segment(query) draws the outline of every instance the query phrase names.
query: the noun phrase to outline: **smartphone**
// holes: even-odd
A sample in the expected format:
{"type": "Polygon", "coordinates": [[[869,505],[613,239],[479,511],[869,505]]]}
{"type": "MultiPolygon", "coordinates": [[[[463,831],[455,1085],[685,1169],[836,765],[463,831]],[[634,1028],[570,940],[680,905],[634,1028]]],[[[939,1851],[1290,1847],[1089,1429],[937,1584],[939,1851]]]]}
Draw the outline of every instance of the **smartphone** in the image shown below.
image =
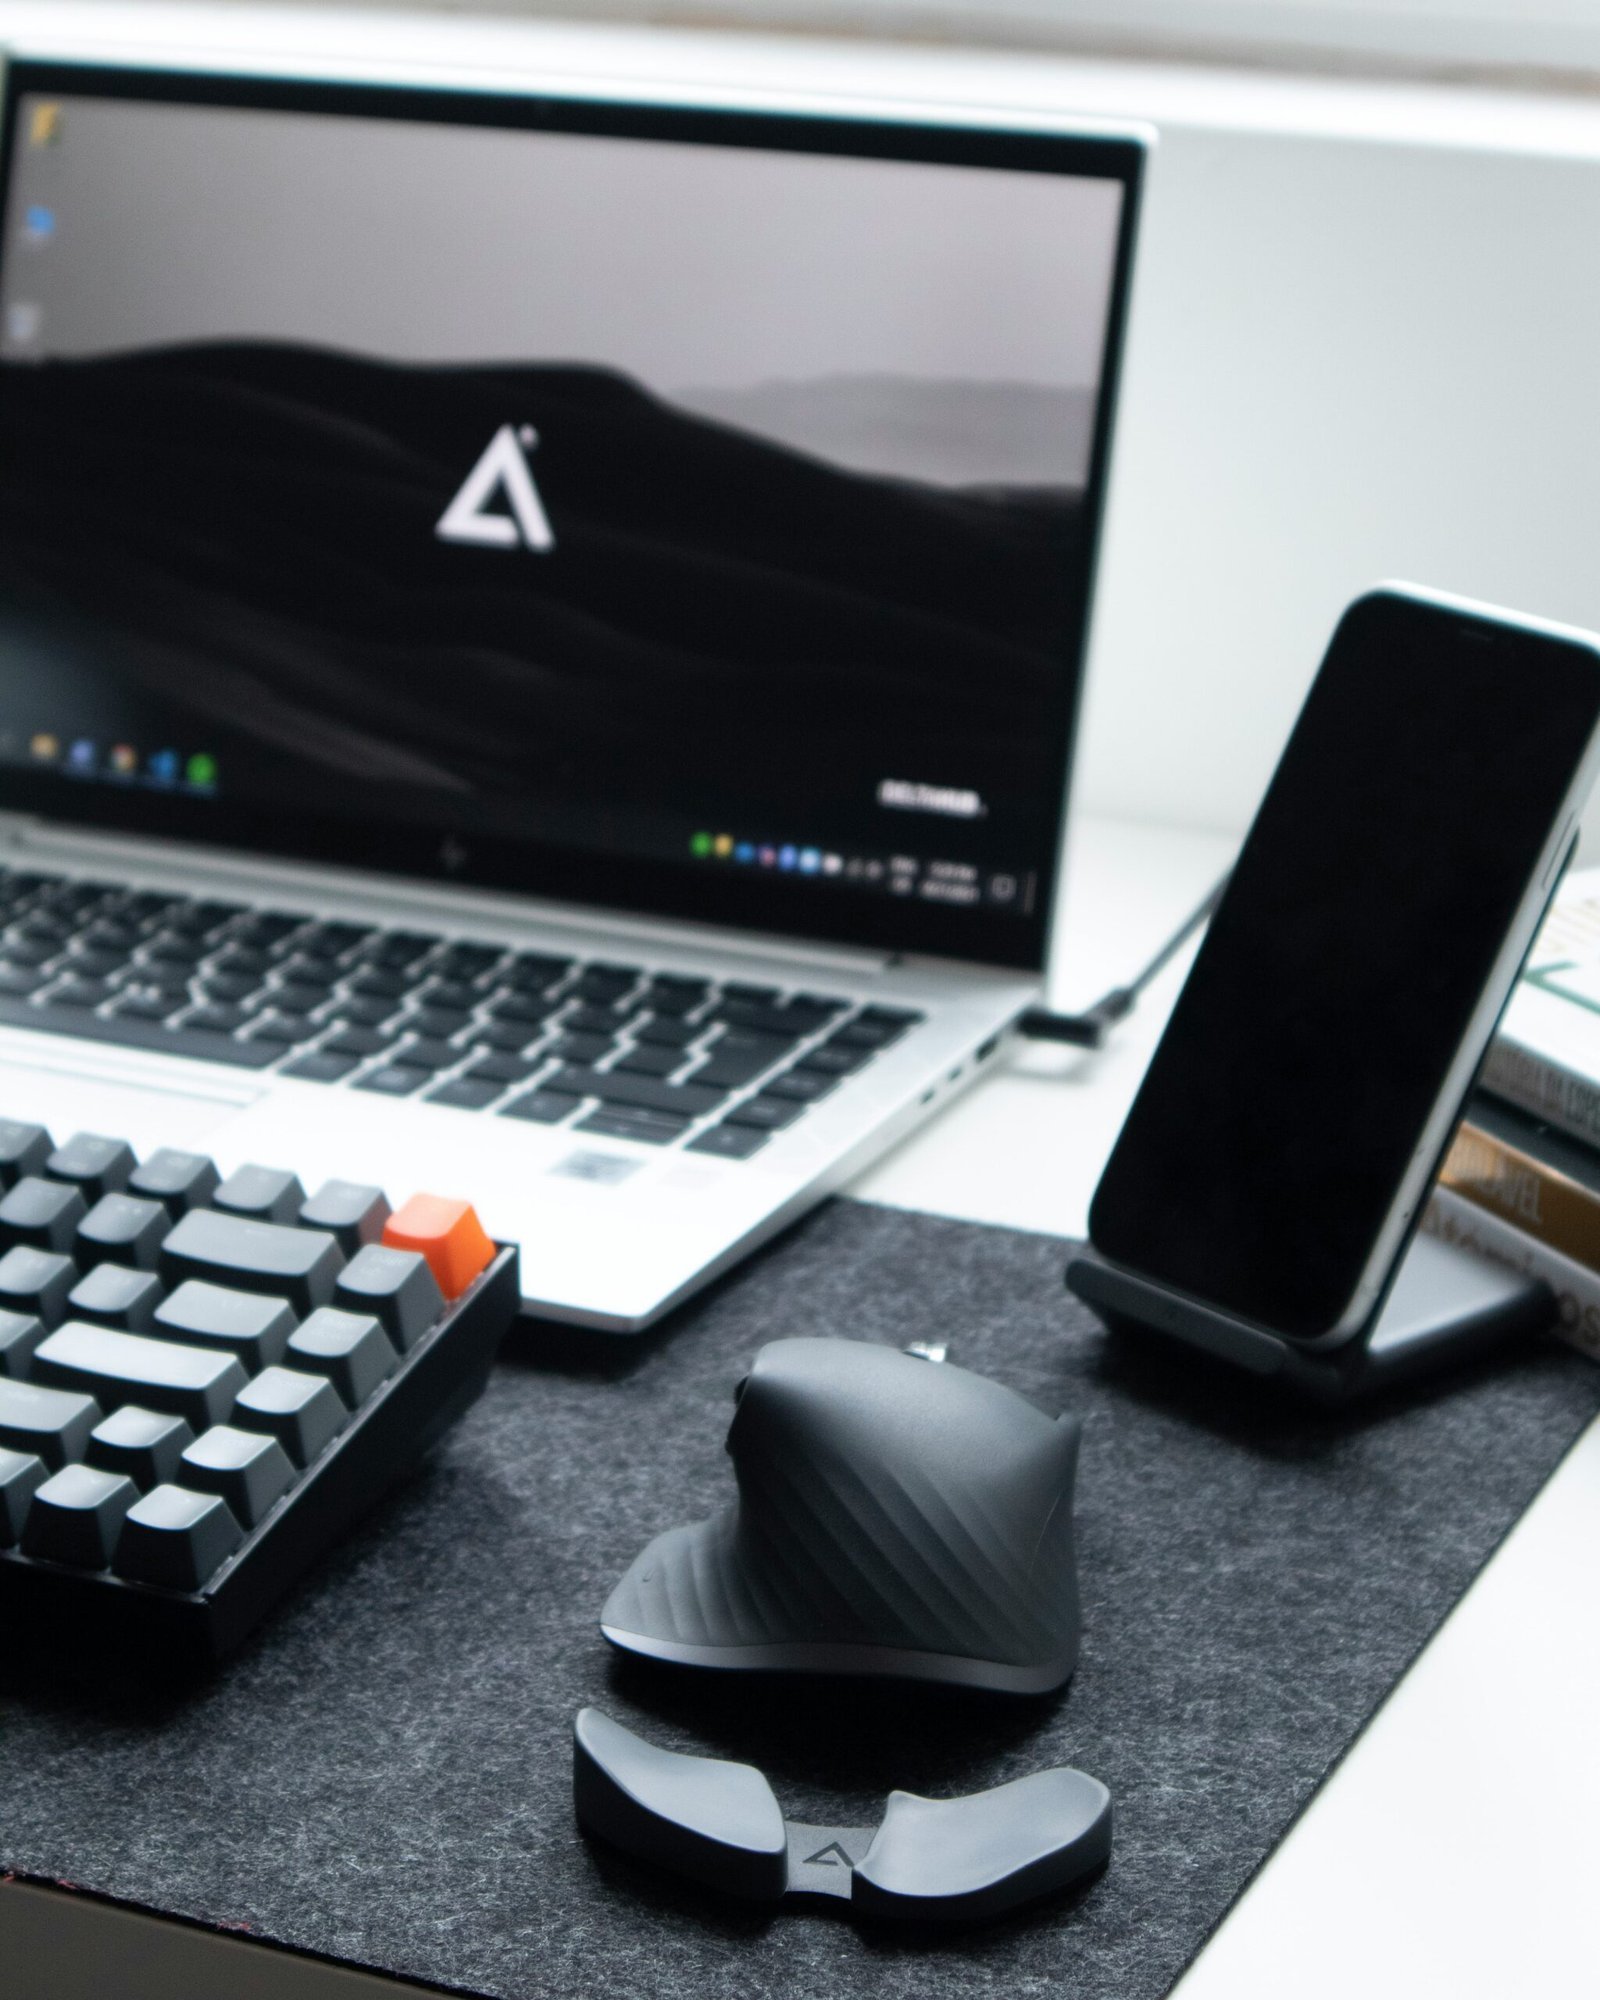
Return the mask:
{"type": "Polygon", "coordinates": [[[1354,1337],[1371,1321],[1417,1220],[1470,1086],[1559,878],[1600,759],[1600,638],[1399,583],[1359,598],[1341,619],[1091,1203],[1090,1240],[1101,1257],[1179,1294],[1301,1343],[1327,1348],[1354,1337]]]}

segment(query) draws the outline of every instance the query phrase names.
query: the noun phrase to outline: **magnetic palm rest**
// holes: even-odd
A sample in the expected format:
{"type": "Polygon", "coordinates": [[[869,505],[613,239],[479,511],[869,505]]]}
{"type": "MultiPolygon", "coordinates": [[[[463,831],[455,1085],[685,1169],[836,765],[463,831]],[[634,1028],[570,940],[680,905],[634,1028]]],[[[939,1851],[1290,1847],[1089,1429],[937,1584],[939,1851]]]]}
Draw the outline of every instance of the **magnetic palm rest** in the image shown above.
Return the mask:
{"type": "Polygon", "coordinates": [[[661,1660],[706,1668],[891,1676],[1014,1693],[1039,1694],[1062,1685],[1076,1665],[1080,1622],[1071,1510],[1081,1425],[1073,1416],[1050,1417],[1011,1390],[969,1372],[874,1344],[814,1338],[769,1343],[742,1384],[727,1442],[737,1485],[737,1499],[713,1519],[668,1530],[645,1547],[612,1593],[602,1613],[602,1631],[619,1648],[661,1660]]]}
{"type": "Polygon", "coordinates": [[[1105,1786],[1081,1771],[1056,1767],[968,1797],[940,1802],[894,1791],[877,1828],[821,1826],[786,1820],[767,1779],[753,1766],[667,1751],[645,1741],[592,1707],[579,1712],[574,1731],[574,1792],[577,1817],[585,1831],[662,1868],[731,1895],[768,1903],[819,1898],[845,1901],[853,1914],[929,1921],[969,1921],[987,1918],[1075,1884],[1107,1862],[1111,1843],[1111,1797],[1105,1786]]]}

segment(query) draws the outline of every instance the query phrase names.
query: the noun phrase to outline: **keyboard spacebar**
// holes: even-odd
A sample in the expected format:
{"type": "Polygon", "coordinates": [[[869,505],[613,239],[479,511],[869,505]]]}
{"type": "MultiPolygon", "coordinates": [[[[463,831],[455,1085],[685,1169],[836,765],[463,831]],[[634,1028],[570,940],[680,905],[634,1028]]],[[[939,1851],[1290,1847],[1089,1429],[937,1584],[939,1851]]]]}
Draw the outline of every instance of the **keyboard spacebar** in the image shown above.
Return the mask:
{"type": "Polygon", "coordinates": [[[13,1026],[231,1065],[239,1068],[262,1069],[286,1053],[277,1043],[235,1041],[226,1035],[201,1029],[175,1028],[133,1017],[103,1017],[84,1010],[31,1005],[28,1001],[0,995],[0,1026],[13,1026]]]}

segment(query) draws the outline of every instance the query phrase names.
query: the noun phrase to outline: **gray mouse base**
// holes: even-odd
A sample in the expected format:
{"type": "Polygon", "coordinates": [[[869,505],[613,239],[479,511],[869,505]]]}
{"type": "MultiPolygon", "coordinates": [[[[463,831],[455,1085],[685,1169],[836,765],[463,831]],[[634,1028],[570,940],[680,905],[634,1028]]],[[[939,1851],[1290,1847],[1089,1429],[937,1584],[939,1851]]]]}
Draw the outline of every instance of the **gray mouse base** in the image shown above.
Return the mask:
{"type": "Polygon", "coordinates": [[[714,1670],[883,1677],[1019,1695],[1041,1695],[1063,1686],[1075,1667],[1077,1651],[1047,1663],[1020,1665],[928,1652],[819,1641],[727,1646],[699,1644],[633,1632],[601,1623],[602,1636],[620,1650],[674,1664],[714,1670]]]}
{"type": "Polygon", "coordinates": [[[1157,1283],[1104,1262],[1091,1251],[1068,1265],[1065,1284],[1115,1332],[1169,1336],[1324,1404],[1337,1404],[1472,1358],[1505,1341],[1541,1334],[1553,1324],[1557,1309],[1554,1294],[1544,1281],[1514,1271],[1460,1245],[1417,1234],[1406,1249],[1386,1297],[1370,1327],[1341,1346],[1318,1350],[1169,1291],[1157,1283]]]}

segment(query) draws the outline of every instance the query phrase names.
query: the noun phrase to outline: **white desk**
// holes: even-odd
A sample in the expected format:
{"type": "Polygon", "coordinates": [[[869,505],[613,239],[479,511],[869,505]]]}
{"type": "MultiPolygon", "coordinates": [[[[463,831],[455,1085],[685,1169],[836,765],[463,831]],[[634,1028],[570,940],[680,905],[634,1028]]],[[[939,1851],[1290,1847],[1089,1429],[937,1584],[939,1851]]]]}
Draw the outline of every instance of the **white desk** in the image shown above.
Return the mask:
{"type": "MultiPolygon", "coordinates": [[[[1417,2000],[1503,2000],[1516,1993],[1552,2000],[1600,1993],[1600,1928],[1591,1916],[1600,1869],[1600,1479],[1600,1423],[1589,1430],[1181,1982],[1178,2000],[1417,2000]]],[[[1081,1234],[1091,1191],[1188,964],[1187,952],[1157,982],[1102,1056],[1033,1046],[903,1147],[852,1190],[866,1198],[975,1220],[1081,1234]]],[[[1215,836],[1088,820],[1074,839],[1067,926],[1054,990],[1063,1003],[1085,1003],[1146,960],[1231,859],[1231,844],[1215,836]]]]}

